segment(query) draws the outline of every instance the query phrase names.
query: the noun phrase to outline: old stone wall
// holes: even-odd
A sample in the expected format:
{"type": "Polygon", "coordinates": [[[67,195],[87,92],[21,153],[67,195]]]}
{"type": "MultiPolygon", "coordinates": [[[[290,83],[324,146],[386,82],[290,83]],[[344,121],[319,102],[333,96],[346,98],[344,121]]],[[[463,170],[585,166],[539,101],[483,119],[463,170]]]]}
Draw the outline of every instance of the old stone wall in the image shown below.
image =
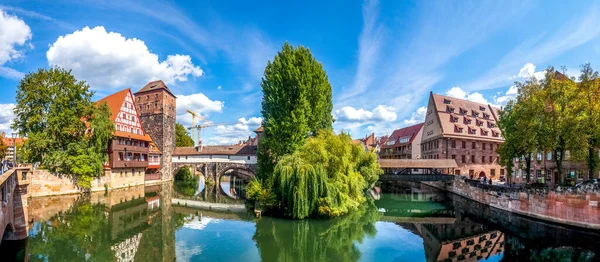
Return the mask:
{"type": "MultiPolygon", "coordinates": [[[[56,175],[51,173],[47,170],[33,170],[32,174],[28,178],[29,182],[28,195],[32,197],[71,194],[75,194],[83,192],[84,190],[78,187],[75,181],[68,175],[56,175]]],[[[103,192],[107,189],[109,190],[144,185],[144,174],[143,170],[135,170],[136,172],[132,173],[131,169],[127,169],[127,173],[123,170],[115,170],[115,172],[111,172],[107,170],[103,176],[95,178],[92,182],[89,191],[94,192],[99,191],[103,192]]]]}
{"type": "Polygon", "coordinates": [[[176,121],[175,117],[160,113],[158,114],[141,115],[142,126],[144,130],[152,139],[157,145],[162,154],[160,165],[161,179],[164,180],[172,180],[172,171],[171,164],[172,154],[175,147],[175,127],[176,121]]]}
{"type": "MultiPolygon", "coordinates": [[[[544,220],[586,228],[600,229],[600,209],[598,205],[600,198],[600,192],[558,192],[550,190],[534,189],[510,188],[499,186],[493,186],[480,184],[475,181],[464,180],[460,178],[445,186],[446,190],[456,194],[489,206],[514,213],[544,220]]],[[[443,185],[424,182],[423,183],[439,188],[444,188],[443,185]]]]}

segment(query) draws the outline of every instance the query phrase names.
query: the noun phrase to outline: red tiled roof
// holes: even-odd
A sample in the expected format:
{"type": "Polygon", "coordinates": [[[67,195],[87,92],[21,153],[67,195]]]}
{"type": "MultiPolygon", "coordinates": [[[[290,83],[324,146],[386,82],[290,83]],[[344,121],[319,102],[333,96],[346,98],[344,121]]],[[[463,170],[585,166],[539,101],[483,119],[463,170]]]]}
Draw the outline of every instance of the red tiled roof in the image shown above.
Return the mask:
{"type": "Polygon", "coordinates": [[[130,89],[128,88],[108,96],[98,101],[97,104],[101,104],[105,102],[109,107],[111,110],[111,115],[110,119],[114,124],[117,117],[121,107],[127,95],[130,91],[130,89]]]}
{"type": "Polygon", "coordinates": [[[166,85],[162,80],[155,80],[157,81],[152,81],[147,84],[134,94],[137,94],[148,92],[160,89],[163,89],[173,96],[175,97],[168,87],[166,85]]]}
{"type": "Polygon", "coordinates": [[[126,132],[120,131],[115,131],[113,134],[113,136],[121,137],[125,138],[129,138],[139,140],[150,142],[153,142],[149,135],[148,134],[140,135],[126,132]]]}
{"type": "Polygon", "coordinates": [[[415,125],[406,127],[393,131],[392,133],[386,141],[381,146],[383,148],[388,148],[400,145],[399,140],[401,138],[410,136],[410,138],[409,142],[404,144],[410,144],[415,138],[418,132],[423,128],[424,124],[425,123],[420,123],[415,125]],[[395,141],[393,145],[387,145],[387,141],[395,141]]]}
{"type": "Polygon", "coordinates": [[[262,125],[260,126],[256,129],[253,131],[256,133],[263,132],[263,126],[262,125]]]}
{"type": "MultiPolygon", "coordinates": [[[[483,136],[477,132],[474,134],[470,134],[467,129],[460,133],[455,132],[455,126],[463,126],[450,121],[451,115],[461,116],[467,119],[476,119],[469,124],[462,120],[463,124],[471,130],[475,130],[480,128],[476,123],[485,121],[496,124],[498,117],[499,108],[493,107],[492,106],[457,98],[440,95],[431,93],[431,97],[433,100],[435,113],[436,113],[440,121],[442,134],[444,136],[459,137],[467,137],[488,140],[502,141],[502,137],[495,137],[483,136]],[[463,115],[458,112],[451,113],[447,111],[447,106],[456,107],[466,110],[466,114],[463,115]],[[484,119],[484,114],[489,115],[489,119],[484,119]],[[450,104],[443,103],[445,100],[450,101],[450,104]],[[478,113],[478,116],[473,116],[473,112],[478,113]]],[[[432,110],[432,108],[428,108],[428,110],[432,110]]]]}
{"type": "Polygon", "coordinates": [[[201,151],[199,152],[196,147],[176,147],[173,152],[173,156],[196,155],[256,155],[257,146],[239,145],[231,145],[229,146],[203,146],[201,151]]]}

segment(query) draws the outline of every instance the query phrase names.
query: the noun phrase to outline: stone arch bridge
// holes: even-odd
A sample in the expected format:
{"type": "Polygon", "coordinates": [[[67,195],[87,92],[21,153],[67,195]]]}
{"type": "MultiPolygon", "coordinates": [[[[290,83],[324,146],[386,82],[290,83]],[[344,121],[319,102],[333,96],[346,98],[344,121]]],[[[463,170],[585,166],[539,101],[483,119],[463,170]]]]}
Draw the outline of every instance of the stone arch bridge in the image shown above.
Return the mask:
{"type": "Polygon", "coordinates": [[[180,169],[184,167],[190,167],[190,169],[194,175],[203,175],[206,179],[210,178],[215,182],[217,190],[221,190],[219,181],[223,175],[235,176],[238,178],[245,180],[251,180],[256,174],[257,165],[255,164],[220,162],[173,162],[172,165],[173,175],[180,169]]]}

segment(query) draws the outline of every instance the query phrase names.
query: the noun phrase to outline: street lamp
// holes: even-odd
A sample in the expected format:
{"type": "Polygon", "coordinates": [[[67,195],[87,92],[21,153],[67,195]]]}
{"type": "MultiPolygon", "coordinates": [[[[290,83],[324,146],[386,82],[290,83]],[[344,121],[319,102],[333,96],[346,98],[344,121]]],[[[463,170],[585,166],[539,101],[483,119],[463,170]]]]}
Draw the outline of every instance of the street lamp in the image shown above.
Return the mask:
{"type": "Polygon", "coordinates": [[[13,140],[13,161],[16,167],[17,156],[16,141],[16,139],[18,134],[17,132],[13,132],[11,133],[13,140]]]}

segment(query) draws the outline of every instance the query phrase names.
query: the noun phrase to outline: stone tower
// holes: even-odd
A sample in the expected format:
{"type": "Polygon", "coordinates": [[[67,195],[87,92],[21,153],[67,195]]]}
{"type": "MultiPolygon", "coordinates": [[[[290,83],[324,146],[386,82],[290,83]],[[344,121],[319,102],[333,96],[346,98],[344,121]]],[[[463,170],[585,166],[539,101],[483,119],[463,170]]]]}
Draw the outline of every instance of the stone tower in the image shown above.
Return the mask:
{"type": "Polygon", "coordinates": [[[159,149],[162,153],[162,157],[160,163],[161,180],[171,180],[173,176],[171,163],[173,151],[175,147],[176,102],[176,98],[162,80],[158,80],[149,83],[135,93],[135,102],[139,110],[142,126],[147,134],[149,134],[152,139],[157,145],[159,149]]]}

